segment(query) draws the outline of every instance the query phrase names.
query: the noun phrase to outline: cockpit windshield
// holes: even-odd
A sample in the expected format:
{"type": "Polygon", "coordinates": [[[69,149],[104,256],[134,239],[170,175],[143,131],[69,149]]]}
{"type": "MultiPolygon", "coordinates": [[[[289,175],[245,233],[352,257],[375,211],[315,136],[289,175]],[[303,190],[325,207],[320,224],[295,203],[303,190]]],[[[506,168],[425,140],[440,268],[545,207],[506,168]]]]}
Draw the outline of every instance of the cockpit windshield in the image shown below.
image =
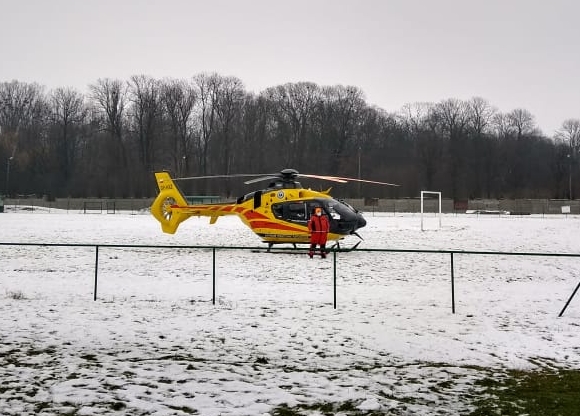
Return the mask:
{"type": "Polygon", "coordinates": [[[356,212],[350,205],[340,201],[333,200],[329,202],[327,207],[330,214],[333,219],[351,219],[356,212]]]}

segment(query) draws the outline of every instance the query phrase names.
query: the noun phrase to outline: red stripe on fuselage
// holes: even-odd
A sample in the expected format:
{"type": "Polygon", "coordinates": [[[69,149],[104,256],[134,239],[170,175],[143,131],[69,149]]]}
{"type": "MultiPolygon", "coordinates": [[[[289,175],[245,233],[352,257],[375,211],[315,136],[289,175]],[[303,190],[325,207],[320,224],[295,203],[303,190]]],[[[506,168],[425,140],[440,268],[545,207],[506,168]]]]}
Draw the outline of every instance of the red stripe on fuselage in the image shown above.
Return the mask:
{"type": "Polygon", "coordinates": [[[304,233],[306,231],[302,228],[299,228],[275,222],[269,221],[261,221],[251,221],[250,224],[252,229],[265,228],[276,230],[280,230],[298,232],[304,233]]]}
{"type": "Polygon", "coordinates": [[[268,219],[268,217],[255,211],[249,210],[243,214],[247,220],[266,219],[268,219]]]}

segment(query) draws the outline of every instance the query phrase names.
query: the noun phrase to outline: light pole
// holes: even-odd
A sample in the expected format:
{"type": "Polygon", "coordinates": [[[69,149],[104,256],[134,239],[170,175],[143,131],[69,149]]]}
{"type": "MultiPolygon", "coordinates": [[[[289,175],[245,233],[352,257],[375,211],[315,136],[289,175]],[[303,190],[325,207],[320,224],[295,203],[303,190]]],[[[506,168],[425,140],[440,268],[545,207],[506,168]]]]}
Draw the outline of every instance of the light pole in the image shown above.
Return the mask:
{"type": "Polygon", "coordinates": [[[361,198],[361,181],[360,183],[361,175],[361,147],[359,144],[358,151],[358,180],[359,178],[358,185],[358,197],[361,198]]]}
{"type": "Polygon", "coordinates": [[[567,155],[567,156],[569,163],[569,200],[572,200],[572,175],[571,177],[572,169],[572,158],[570,154],[567,155]]]}
{"type": "Polygon", "coordinates": [[[11,156],[7,159],[6,168],[6,176],[5,195],[8,196],[9,194],[9,180],[10,168],[10,164],[14,157],[12,156],[11,156]]]}

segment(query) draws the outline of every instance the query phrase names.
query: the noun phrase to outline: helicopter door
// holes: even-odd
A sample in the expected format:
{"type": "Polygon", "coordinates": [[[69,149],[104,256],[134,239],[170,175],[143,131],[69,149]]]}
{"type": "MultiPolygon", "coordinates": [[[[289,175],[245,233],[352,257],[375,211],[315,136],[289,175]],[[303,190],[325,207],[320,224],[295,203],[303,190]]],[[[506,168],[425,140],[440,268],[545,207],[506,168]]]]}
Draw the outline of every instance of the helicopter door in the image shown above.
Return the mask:
{"type": "Polygon", "coordinates": [[[262,191],[256,191],[254,194],[254,209],[259,208],[261,205],[261,201],[262,191]]]}
{"type": "Polygon", "coordinates": [[[307,221],[306,204],[302,202],[290,202],[284,204],[284,211],[283,215],[285,220],[287,221],[301,223],[306,223],[307,221]]]}

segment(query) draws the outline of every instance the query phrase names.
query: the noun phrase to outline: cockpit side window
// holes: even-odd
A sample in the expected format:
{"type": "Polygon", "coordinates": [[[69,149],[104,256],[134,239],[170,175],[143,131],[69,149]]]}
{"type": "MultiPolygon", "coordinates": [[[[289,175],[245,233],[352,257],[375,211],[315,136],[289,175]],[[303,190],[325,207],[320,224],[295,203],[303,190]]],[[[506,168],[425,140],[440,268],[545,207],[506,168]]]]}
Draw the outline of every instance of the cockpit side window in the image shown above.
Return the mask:
{"type": "Polygon", "coordinates": [[[297,203],[291,203],[287,204],[287,214],[286,219],[292,221],[304,221],[307,219],[306,210],[306,206],[303,202],[297,203]]]}
{"type": "Polygon", "coordinates": [[[273,204],[271,208],[273,213],[275,217],[279,219],[283,219],[283,204],[273,204]]]}
{"type": "Polygon", "coordinates": [[[306,222],[308,219],[306,208],[306,204],[303,202],[285,202],[281,203],[273,204],[271,209],[275,217],[286,221],[297,222],[306,222]]]}
{"type": "Polygon", "coordinates": [[[351,218],[353,214],[356,214],[356,210],[345,202],[341,201],[332,200],[328,205],[328,209],[330,214],[332,218],[337,219],[351,218]]]}
{"type": "Polygon", "coordinates": [[[337,212],[337,205],[336,201],[333,201],[328,204],[328,208],[329,214],[332,219],[340,220],[341,219],[340,208],[337,212]]]}

